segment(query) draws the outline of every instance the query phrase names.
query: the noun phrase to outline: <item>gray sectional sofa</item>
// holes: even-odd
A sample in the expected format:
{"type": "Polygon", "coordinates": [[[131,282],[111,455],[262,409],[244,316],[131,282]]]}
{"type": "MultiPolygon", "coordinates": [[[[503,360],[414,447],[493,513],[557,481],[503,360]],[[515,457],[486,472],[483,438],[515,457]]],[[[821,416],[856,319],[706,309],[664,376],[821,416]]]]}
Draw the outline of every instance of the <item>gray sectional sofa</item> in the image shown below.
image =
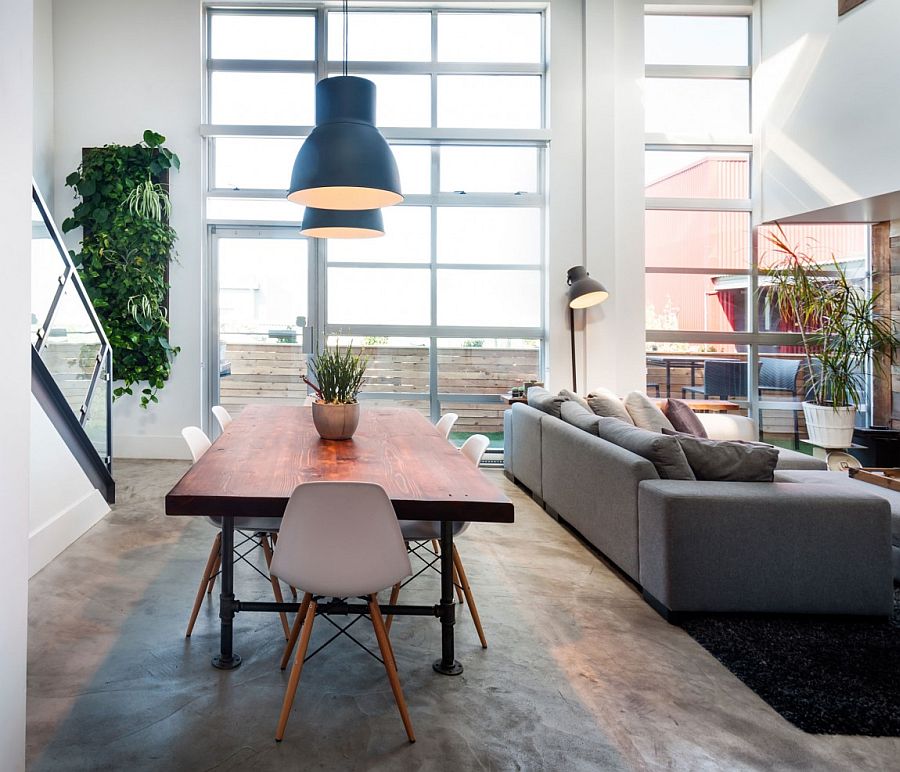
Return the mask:
{"type": "MultiPolygon", "coordinates": [[[[823,462],[789,450],[780,451],[775,483],[716,482],[660,479],[652,462],[552,415],[523,404],[515,404],[504,415],[506,475],[529,490],[535,500],[552,515],[568,523],[640,587],[646,600],[667,619],[684,612],[764,612],[890,615],[892,608],[891,504],[864,484],[839,485],[840,474],[825,471],[823,462]]],[[[755,431],[752,420],[712,414],[700,416],[711,437],[725,439],[755,431]]]]}

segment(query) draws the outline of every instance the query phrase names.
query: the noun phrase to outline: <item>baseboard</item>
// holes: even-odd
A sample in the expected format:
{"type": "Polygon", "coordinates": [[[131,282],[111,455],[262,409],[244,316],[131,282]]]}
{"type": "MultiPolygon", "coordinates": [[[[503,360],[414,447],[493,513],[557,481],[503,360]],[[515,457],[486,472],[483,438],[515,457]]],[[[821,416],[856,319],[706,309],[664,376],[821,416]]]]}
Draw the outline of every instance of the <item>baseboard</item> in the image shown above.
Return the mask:
{"type": "Polygon", "coordinates": [[[29,534],[29,578],[33,576],[105,516],[111,509],[98,490],[92,490],[76,503],[61,512],[37,530],[29,534]]]}
{"type": "Polygon", "coordinates": [[[186,444],[181,436],[135,435],[116,435],[113,440],[113,452],[114,458],[144,459],[167,459],[190,460],[190,454],[186,444]]]}

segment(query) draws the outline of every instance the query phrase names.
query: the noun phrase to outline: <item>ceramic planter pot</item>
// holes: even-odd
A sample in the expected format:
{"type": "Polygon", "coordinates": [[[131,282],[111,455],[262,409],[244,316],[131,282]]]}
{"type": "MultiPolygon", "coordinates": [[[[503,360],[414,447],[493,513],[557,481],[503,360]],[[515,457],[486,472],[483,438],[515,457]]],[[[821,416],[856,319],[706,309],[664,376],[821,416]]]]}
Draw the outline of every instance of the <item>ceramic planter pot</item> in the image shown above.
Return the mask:
{"type": "Polygon", "coordinates": [[[835,408],[831,406],[814,404],[809,402],[802,402],[810,442],[829,448],[845,448],[851,446],[854,432],[856,407],[843,407],[835,408]]]}
{"type": "Polygon", "coordinates": [[[316,401],[312,405],[312,416],[316,430],[323,439],[334,440],[346,440],[351,438],[358,426],[360,414],[360,403],[344,404],[329,404],[316,401]]]}

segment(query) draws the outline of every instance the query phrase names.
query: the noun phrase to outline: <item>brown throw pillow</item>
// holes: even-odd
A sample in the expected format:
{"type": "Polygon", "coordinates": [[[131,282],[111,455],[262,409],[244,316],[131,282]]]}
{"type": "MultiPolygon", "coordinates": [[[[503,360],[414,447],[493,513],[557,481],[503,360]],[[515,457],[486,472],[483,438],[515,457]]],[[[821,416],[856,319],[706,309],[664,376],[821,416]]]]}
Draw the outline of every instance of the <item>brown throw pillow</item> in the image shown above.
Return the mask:
{"type": "Polygon", "coordinates": [[[779,455],[777,448],[760,444],[741,441],[719,441],[695,437],[684,434],[671,434],[664,430],[664,434],[669,435],[679,443],[696,479],[708,481],[772,482],[779,455]]]}
{"type": "Polygon", "coordinates": [[[706,439],[708,436],[702,423],[694,412],[687,403],[682,400],[671,398],[667,400],[665,413],[675,430],[675,431],[706,439]]]}
{"type": "Polygon", "coordinates": [[[560,389],[559,396],[571,401],[573,401],[579,404],[590,412],[590,408],[586,400],[582,397],[567,389],[560,389]]]}

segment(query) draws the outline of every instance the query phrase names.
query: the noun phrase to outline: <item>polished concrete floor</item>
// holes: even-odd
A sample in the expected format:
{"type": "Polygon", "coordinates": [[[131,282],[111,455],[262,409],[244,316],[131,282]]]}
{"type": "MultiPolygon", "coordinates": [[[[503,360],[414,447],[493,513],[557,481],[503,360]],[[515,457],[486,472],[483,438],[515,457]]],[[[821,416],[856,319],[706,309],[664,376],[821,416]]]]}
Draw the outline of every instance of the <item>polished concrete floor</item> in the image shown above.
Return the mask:
{"type": "MultiPolygon", "coordinates": [[[[226,674],[209,666],[217,645],[216,609],[204,605],[193,638],[184,639],[185,622],[214,531],[203,521],[164,517],[162,496],[187,467],[181,462],[122,462],[118,464],[119,501],[113,512],[31,581],[28,701],[28,760],[32,770],[461,770],[740,769],[864,770],[898,769],[900,739],[807,735],[792,727],[680,630],[665,623],[601,561],[497,472],[489,473],[517,504],[515,525],[474,525],[459,542],[491,647],[482,651],[466,610],[460,614],[457,652],[466,672],[455,678],[434,674],[430,664],[439,652],[439,625],[426,618],[397,619],[391,636],[419,742],[408,745],[381,665],[344,639],[308,662],[283,744],[272,740],[287,676],[277,668],[284,635],[275,616],[245,613],[236,620],[236,647],[245,664],[226,674]]],[[[247,569],[238,573],[238,597],[268,598],[270,586],[247,569]]],[[[419,579],[408,597],[434,598],[437,576],[419,579]]],[[[319,624],[313,642],[326,634],[327,624],[319,624]]],[[[375,640],[360,622],[359,636],[375,640]]]]}

